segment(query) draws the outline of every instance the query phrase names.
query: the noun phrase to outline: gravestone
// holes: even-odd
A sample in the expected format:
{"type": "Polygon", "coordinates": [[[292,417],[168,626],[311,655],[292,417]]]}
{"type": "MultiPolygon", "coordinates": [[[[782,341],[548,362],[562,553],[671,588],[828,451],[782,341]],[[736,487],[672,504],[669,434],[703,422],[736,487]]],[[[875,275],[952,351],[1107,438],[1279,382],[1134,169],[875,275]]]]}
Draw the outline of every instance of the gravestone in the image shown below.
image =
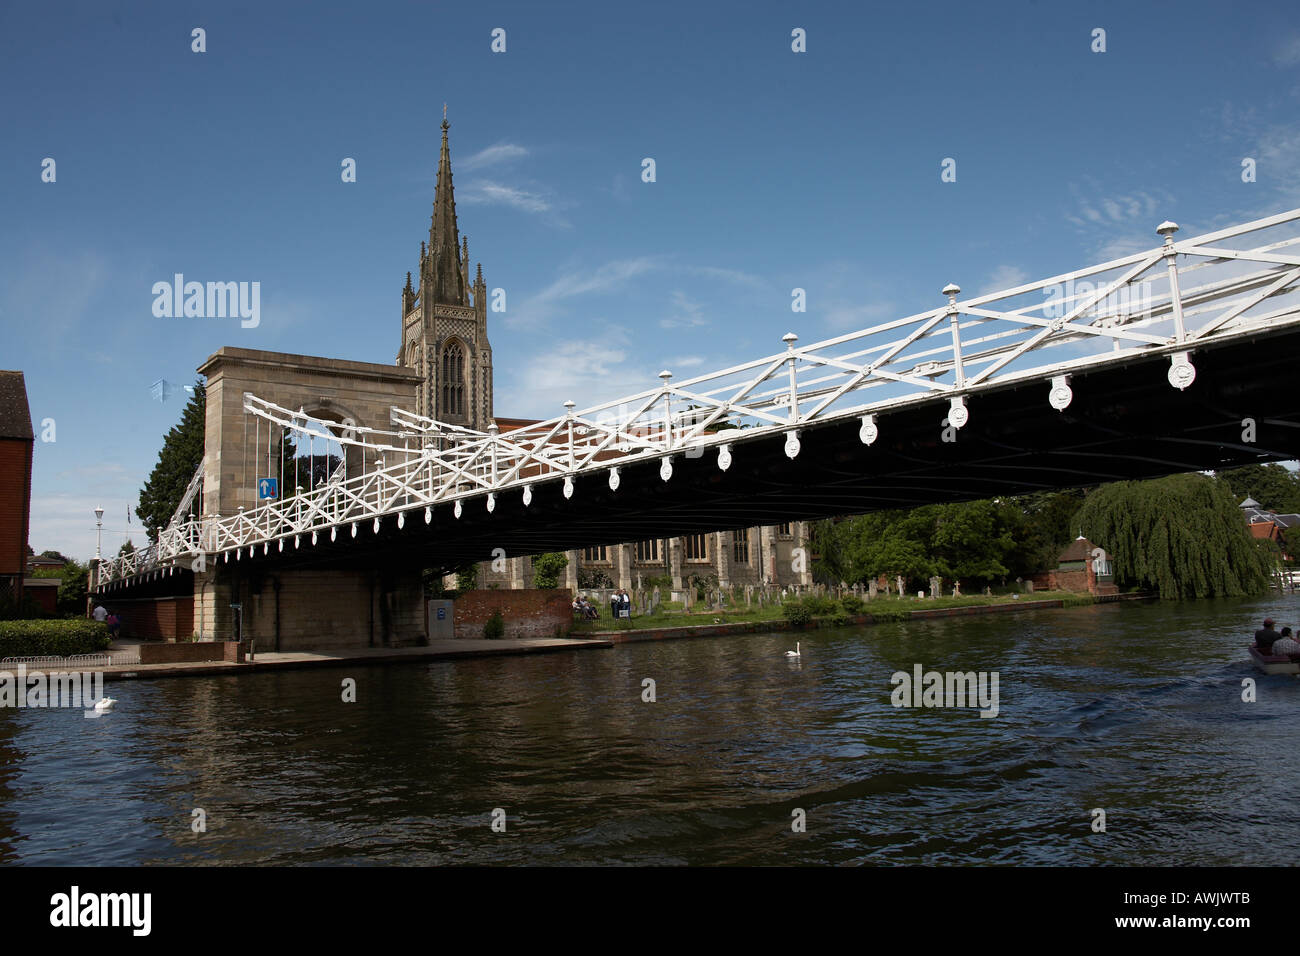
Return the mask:
{"type": "Polygon", "coordinates": [[[941,594],[942,579],[938,576],[931,576],[929,580],[930,592],[930,596],[933,600],[939,598],[941,594]]]}
{"type": "Polygon", "coordinates": [[[875,600],[878,596],[878,591],[879,587],[878,583],[874,578],[868,582],[868,600],[875,600]]]}

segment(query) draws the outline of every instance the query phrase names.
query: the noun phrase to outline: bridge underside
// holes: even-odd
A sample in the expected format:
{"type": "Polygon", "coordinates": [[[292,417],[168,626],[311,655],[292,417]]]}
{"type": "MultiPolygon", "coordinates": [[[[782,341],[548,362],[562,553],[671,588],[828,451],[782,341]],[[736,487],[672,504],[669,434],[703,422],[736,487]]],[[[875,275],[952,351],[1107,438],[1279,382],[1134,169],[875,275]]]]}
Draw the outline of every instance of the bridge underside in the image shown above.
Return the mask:
{"type": "Polygon", "coordinates": [[[670,481],[660,479],[658,461],[622,467],[620,489],[611,491],[605,471],[576,478],[572,499],[563,497],[560,480],[536,484],[527,508],[516,490],[498,496],[494,513],[487,513],[484,496],[465,500],[462,517],[455,518],[450,504],[438,505],[427,525],[422,507],[409,511],[400,530],[394,515],[383,518],[377,534],[368,520],[356,530],[340,528],[336,542],[321,534],[317,543],[244,553],[239,564],[268,572],[299,568],[452,568],[491,557],[498,547],[510,556],[773,523],[1064,488],[1300,457],[1300,399],[1294,357],[1300,354],[1300,333],[1293,329],[1191,354],[1198,374],[1194,383],[1181,393],[1167,383],[1168,358],[1149,357],[1072,376],[1073,402],[1063,413],[1050,407],[1044,380],[981,394],[970,399],[970,420],[950,442],[942,439],[946,401],[932,401],[879,417],[879,439],[869,447],[860,442],[858,417],[802,431],[800,455],[789,460],[778,435],[747,441],[743,430],[736,431],[731,469],[720,471],[715,450],[694,459],[677,456],[670,481]],[[1256,442],[1243,442],[1244,419],[1255,420],[1256,442]]]}

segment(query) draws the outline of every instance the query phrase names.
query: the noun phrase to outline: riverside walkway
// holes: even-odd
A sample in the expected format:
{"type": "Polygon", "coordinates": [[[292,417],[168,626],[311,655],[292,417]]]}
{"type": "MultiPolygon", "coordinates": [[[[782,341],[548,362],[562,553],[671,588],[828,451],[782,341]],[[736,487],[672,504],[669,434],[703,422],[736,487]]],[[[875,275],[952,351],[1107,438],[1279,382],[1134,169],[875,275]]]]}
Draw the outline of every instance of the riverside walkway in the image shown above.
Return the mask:
{"type": "Polygon", "coordinates": [[[401,663],[450,659],[524,655],[612,647],[614,642],[600,638],[586,639],[539,638],[535,639],[464,639],[431,641],[428,645],[397,648],[345,648],[308,652],[257,652],[254,659],[239,663],[221,661],[151,664],[127,663],[122,660],[135,650],[125,643],[115,644],[110,653],[111,665],[84,669],[103,673],[106,680],[148,679],[170,677],[248,674],[272,670],[401,663]]]}

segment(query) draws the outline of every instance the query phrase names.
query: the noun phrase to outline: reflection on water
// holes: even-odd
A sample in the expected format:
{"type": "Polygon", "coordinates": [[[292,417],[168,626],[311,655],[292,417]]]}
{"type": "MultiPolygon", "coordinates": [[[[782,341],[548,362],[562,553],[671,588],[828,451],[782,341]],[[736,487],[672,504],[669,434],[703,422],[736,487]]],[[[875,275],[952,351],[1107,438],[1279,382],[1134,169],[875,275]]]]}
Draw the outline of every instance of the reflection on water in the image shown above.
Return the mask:
{"type": "Polygon", "coordinates": [[[1292,625],[1300,613],[1292,596],[1264,600],[1122,605],[949,619],[801,634],[803,658],[787,659],[788,635],[755,635],[622,646],[611,650],[412,665],[117,683],[115,712],[92,722],[78,711],[0,711],[0,863],[76,864],[199,863],[690,863],[1293,864],[1300,841],[1295,727],[1300,681],[1254,673],[1243,646],[1265,612],[1292,625]],[[981,720],[977,709],[895,709],[890,675],[920,663],[925,669],[999,672],[1000,716],[981,720]],[[342,703],[342,678],[356,678],[358,703],[342,703]],[[1241,702],[1245,677],[1258,680],[1258,702],[1241,702]],[[1106,809],[1107,832],[1091,832],[1092,808],[1106,809]],[[807,811],[807,833],[790,832],[793,809],[807,811]],[[193,809],[206,810],[208,832],[190,832],[193,809]],[[507,811],[507,833],[489,828],[496,807],[507,811]],[[641,701],[645,677],[656,680],[657,702],[641,701]]]}

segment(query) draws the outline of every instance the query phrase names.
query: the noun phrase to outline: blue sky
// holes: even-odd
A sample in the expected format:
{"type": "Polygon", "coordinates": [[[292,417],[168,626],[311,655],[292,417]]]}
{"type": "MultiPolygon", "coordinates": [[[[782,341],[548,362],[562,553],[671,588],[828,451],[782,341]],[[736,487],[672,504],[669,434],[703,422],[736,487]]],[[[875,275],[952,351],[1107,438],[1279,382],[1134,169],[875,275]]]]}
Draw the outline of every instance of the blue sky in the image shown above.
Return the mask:
{"type": "Polygon", "coordinates": [[[107,508],[105,549],[115,551],[165,432],[178,420],[184,393],[159,403],[149,387],[160,378],[181,385],[223,344],[391,363],[397,355],[401,288],[429,226],[443,102],[448,104],[459,224],[490,288],[506,289],[507,313],[489,315],[499,415],[551,417],[570,396],[582,406],[652,386],[661,367],[685,376],[777,351],[787,330],[807,342],[936,306],[949,280],[970,292],[994,290],[1158,245],[1154,225],[1171,217],[1188,236],[1300,205],[1300,27],[1283,2],[1239,12],[1221,3],[1149,4],[777,4],[773,3],[100,3],[0,2],[0,367],[24,370],[35,420],[55,419],[56,442],[36,444],[31,545],[92,556],[95,503],[107,508]],[[152,285],[178,272],[198,281],[260,281],[262,321],[154,317],[152,285]],[[791,288],[807,289],[807,314],[790,313],[791,288]],[[1241,182],[1241,158],[1257,159],[1257,182],[1241,182]],[[957,182],[940,182],[943,158],[957,159],[957,182]],[[340,181],[343,158],[357,160],[357,183],[340,181]],[[791,52],[793,28],[807,30],[807,53],[791,52]],[[642,158],[655,158],[657,182],[641,182],[642,158]],[[56,159],[57,182],[41,182],[43,158],[56,159]],[[207,52],[191,52],[192,28],[205,29],[207,52]],[[491,52],[491,30],[506,30],[506,53],[491,52]],[[1106,30],[1106,52],[1091,52],[1096,27],[1106,30]]]}

